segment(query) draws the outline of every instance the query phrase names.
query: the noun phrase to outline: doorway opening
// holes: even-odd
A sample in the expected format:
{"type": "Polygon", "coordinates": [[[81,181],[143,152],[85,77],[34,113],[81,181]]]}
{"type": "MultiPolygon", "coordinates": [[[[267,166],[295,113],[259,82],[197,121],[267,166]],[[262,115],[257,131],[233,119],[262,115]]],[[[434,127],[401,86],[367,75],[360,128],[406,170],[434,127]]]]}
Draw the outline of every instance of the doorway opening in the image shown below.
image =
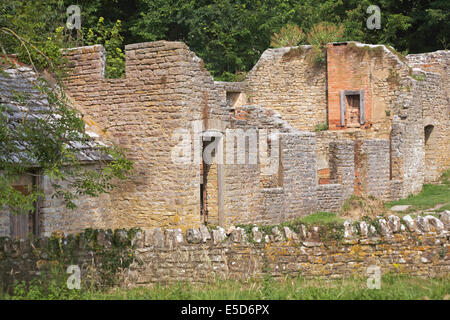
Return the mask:
{"type": "Polygon", "coordinates": [[[360,113],[360,95],[358,94],[352,94],[350,95],[346,95],[346,99],[348,114],[348,118],[347,127],[359,127],[361,126],[360,121],[361,116],[360,113]]]}
{"type": "MultiPolygon", "coordinates": [[[[10,235],[11,239],[18,240],[23,239],[27,239],[30,234],[37,236],[39,236],[39,201],[37,201],[34,206],[34,210],[29,212],[25,212],[18,214],[10,212],[10,235]]],[[[30,194],[32,190],[39,182],[39,176],[34,173],[33,174],[23,175],[14,183],[13,188],[18,191],[25,195],[30,194]]]]}
{"type": "Polygon", "coordinates": [[[217,201],[217,163],[214,161],[216,157],[216,149],[214,147],[217,137],[212,136],[208,136],[208,138],[202,139],[202,149],[200,171],[200,208],[201,222],[205,224],[211,223],[216,225],[218,222],[217,201]],[[205,157],[206,152],[211,159],[206,162],[205,157]]]}

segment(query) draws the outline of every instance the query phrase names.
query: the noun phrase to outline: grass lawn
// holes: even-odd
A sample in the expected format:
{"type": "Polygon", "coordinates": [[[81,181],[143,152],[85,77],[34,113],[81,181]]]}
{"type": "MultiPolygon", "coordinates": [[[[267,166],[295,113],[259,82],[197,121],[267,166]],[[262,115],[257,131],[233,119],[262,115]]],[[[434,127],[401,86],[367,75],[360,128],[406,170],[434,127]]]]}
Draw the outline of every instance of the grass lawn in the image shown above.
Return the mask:
{"type": "Polygon", "coordinates": [[[120,289],[116,288],[106,292],[96,291],[82,291],[62,289],[66,293],[50,291],[46,293],[39,294],[35,287],[30,290],[19,290],[22,294],[15,296],[4,295],[2,299],[81,299],[104,300],[134,300],[138,299],[155,300],[244,300],[253,299],[257,300],[270,299],[275,300],[279,299],[286,300],[348,299],[352,300],[369,299],[449,299],[450,287],[450,278],[426,279],[402,275],[382,275],[381,289],[367,289],[367,279],[360,278],[340,280],[304,279],[300,277],[296,278],[288,277],[276,280],[271,278],[243,281],[219,280],[211,284],[199,284],[179,283],[171,285],[155,285],[151,287],[142,287],[130,289],[120,289]]]}
{"type": "Polygon", "coordinates": [[[443,175],[441,184],[425,184],[422,191],[416,195],[411,195],[407,198],[395,201],[388,202],[384,203],[387,208],[391,208],[395,205],[411,205],[411,207],[403,213],[408,213],[416,211],[420,211],[433,208],[439,204],[445,205],[434,211],[439,212],[446,210],[450,210],[450,171],[446,171],[443,175]]]}
{"type": "Polygon", "coordinates": [[[344,219],[340,218],[337,214],[329,212],[319,212],[294,220],[298,223],[311,224],[311,225],[315,224],[330,223],[339,223],[344,222],[344,219]]]}

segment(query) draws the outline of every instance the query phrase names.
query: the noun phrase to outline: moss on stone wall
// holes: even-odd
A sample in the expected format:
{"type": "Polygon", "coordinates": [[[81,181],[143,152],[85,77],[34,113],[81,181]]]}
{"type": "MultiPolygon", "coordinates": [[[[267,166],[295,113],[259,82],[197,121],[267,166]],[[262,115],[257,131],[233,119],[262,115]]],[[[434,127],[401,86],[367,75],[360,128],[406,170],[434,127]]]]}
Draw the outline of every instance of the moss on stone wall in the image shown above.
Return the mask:
{"type": "Polygon", "coordinates": [[[0,237],[0,259],[1,289],[7,290],[18,281],[29,281],[36,277],[47,277],[57,269],[59,273],[63,273],[69,265],[77,265],[81,268],[82,276],[90,281],[82,283],[86,286],[105,286],[118,285],[120,278],[120,272],[130,266],[133,262],[137,261],[134,248],[136,236],[141,231],[137,227],[129,230],[122,229],[114,230],[85,229],[83,233],[66,235],[61,232],[54,232],[50,237],[41,239],[33,238],[26,240],[13,240],[7,237],[0,237]]]}

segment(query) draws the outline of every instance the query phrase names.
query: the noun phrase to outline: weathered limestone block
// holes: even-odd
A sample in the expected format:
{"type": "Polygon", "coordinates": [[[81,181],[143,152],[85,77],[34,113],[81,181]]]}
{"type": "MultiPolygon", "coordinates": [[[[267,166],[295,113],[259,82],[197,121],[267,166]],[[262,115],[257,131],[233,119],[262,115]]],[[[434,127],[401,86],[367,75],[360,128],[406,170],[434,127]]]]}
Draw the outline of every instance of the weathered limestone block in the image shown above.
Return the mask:
{"type": "Polygon", "coordinates": [[[211,235],[208,229],[205,225],[201,225],[199,228],[200,234],[203,242],[205,243],[210,240],[211,240],[211,235]]]}
{"type": "Polygon", "coordinates": [[[253,239],[256,243],[260,243],[261,242],[263,238],[263,234],[259,229],[258,227],[253,227],[252,230],[253,239]]]}
{"type": "Polygon", "coordinates": [[[435,231],[437,233],[441,233],[444,229],[444,225],[440,220],[433,216],[429,215],[426,215],[424,219],[428,224],[431,231],[435,231]]]}
{"type": "Polygon", "coordinates": [[[202,241],[202,237],[198,229],[193,228],[186,230],[186,241],[189,243],[199,243],[202,241]]]}
{"type": "Polygon", "coordinates": [[[372,225],[369,225],[368,235],[371,237],[377,236],[377,232],[376,228],[372,225]]]}
{"type": "Polygon", "coordinates": [[[166,229],[165,232],[165,245],[166,247],[171,249],[178,246],[183,243],[183,234],[181,230],[182,229],[166,229]]]}
{"type": "Polygon", "coordinates": [[[138,231],[137,231],[134,237],[131,242],[132,246],[135,246],[135,248],[139,249],[144,247],[144,232],[140,230],[138,231]]]}
{"type": "Polygon", "coordinates": [[[319,227],[315,226],[308,232],[307,233],[307,240],[309,241],[316,242],[320,242],[320,232],[319,227]]]}
{"type": "Polygon", "coordinates": [[[381,234],[385,237],[392,237],[392,232],[386,220],[384,219],[379,219],[380,228],[381,230],[381,234]]]}
{"type": "Polygon", "coordinates": [[[300,225],[299,228],[300,236],[302,239],[306,239],[307,237],[307,229],[305,225],[300,225]]]}
{"type": "Polygon", "coordinates": [[[344,238],[346,238],[347,239],[352,237],[353,235],[352,229],[352,225],[351,221],[347,220],[344,223],[344,238]]]}
{"type": "Polygon", "coordinates": [[[367,223],[365,221],[361,221],[359,225],[360,226],[360,230],[361,236],[365,238],[365,237],[369,237],[368,236],[369,231],[367,223]]]}
{"type": "Polygon", "coordinates": [[[286,239],[296,242],[299,240],[299,239],[298,235],[294,232],[288,227],[284,227],[283,229],[286,239]]]}
{"type": "Polygon", "coordinates": [[[231,233],[231,237],[232,241],[236,243],[240,243],[244,241],[245,239],[245,230],[239,227],[238,227],[231,233]]]}
{"type": "Polygon", "coordinates": [[[184,239],[182,230],[178,228],[174,230],[174,238],[175,242],[177,245],[182,244],[184,243],[184,239]]]}
{"type": "Polygon", "coordinates": [[[144,232],[144,246],[151,246],[152,239],[152,235],[153,229],[145,229],[143,230],[144,232]]]}
{"type": "Polygon", "coordinates": [[[226,235],[229,236],[231,235],[234,230],[236,230],[236,228],[233,224],[232,226],[228,227],[226,231],[226,235]]]}
{"type": "Polygon", "coordinates": [[[279,227],[274,227],[272,230],[272,232],[274,239],[275,242],[280,241],[283,239],[283,235],[282,234],[278,228],[279,227]]]}
{"type": "Polygon", "coordinates": [[[212,233],[213,240],[214,244],[220,243],[224,241],[227,237],[227,235],[225,229],[221,227],[217,227],[219,228],[213,230],[212,233]]]}
{"type": "Polygon", "coordinates": [[[161,228],[156,228],[154,229],[148,229],[144,231],[144,245],[147,247],[153,247],[160,248],[164,247],[164,236],[163,232],[161,228]]]}
{"type": "Polygon", "coordinates": [[[314,241],[307,241],[303,242],[303,244],[305,247],[318,247],[322,246],[323,243],[322,242],[314,241]]]}
{"type": "Polygon", "coordinates": [[[446,210],[440,213],[440,219],[442,223],[443,223],[447,230],[450,230],[450,211],[448,210],[446,210]]]}
{"type": "Polygon", "coordinates": [[[400,219],[399,217],[394,215],[390,215],[388,218],[388,223],[389,227],[393,233],[397,233],[400,231],[401,223],[400,219]]]}
{"type": "Polygon", "coordinates": [[[415,222],[419,230],[426,233],[431,231],[431,229],[428,222],[424,217],[420,216],[418,216],[415,220],[415,222]]]}
{"type": "Polygon", "coordinates": [[[402,218],[403,220],[406,224],[409,230],[409,231],[413,232],[416,231],[417,228],[416,224],[414,220],[410,215],[407,215],[402,218]]]}

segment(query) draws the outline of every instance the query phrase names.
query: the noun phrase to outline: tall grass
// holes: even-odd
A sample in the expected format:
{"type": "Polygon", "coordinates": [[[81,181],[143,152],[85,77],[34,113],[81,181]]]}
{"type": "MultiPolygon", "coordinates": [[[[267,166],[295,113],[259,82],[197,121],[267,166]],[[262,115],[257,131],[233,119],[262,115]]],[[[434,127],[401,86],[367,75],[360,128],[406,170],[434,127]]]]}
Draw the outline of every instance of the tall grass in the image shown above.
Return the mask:
{"type": "Polygon", "coordinates": [[[129,289],[121,289],[117,288],[106,291],[91,290],[83,291],[73,291],[72,295],[63,294],[59,297],[52,293],[48,296],[36,295],[39,289],[31,288],[30,292],[21,288],[13,295],[4,295],[2,299],[79,299],[102,300],[188,300],[262,300],[266,299],[299,300],[337,299],[354,300],[377,299],[448,299],[450,291],[450,284],[449,277],[443,278],[426,279],[403,275],[386,274],[382,276],[380,289],[367,289],[366,278],[356,278],[336,280],[316,279],[306,279],[300,276],[277,279],[267,276],[261,279],[252,279],[244,281],[226,280],[218,280],[213,283],[205,284],[193,284],[180,282],[170,285],[155,284],[149,287],[141,287],[129,289]]]}

